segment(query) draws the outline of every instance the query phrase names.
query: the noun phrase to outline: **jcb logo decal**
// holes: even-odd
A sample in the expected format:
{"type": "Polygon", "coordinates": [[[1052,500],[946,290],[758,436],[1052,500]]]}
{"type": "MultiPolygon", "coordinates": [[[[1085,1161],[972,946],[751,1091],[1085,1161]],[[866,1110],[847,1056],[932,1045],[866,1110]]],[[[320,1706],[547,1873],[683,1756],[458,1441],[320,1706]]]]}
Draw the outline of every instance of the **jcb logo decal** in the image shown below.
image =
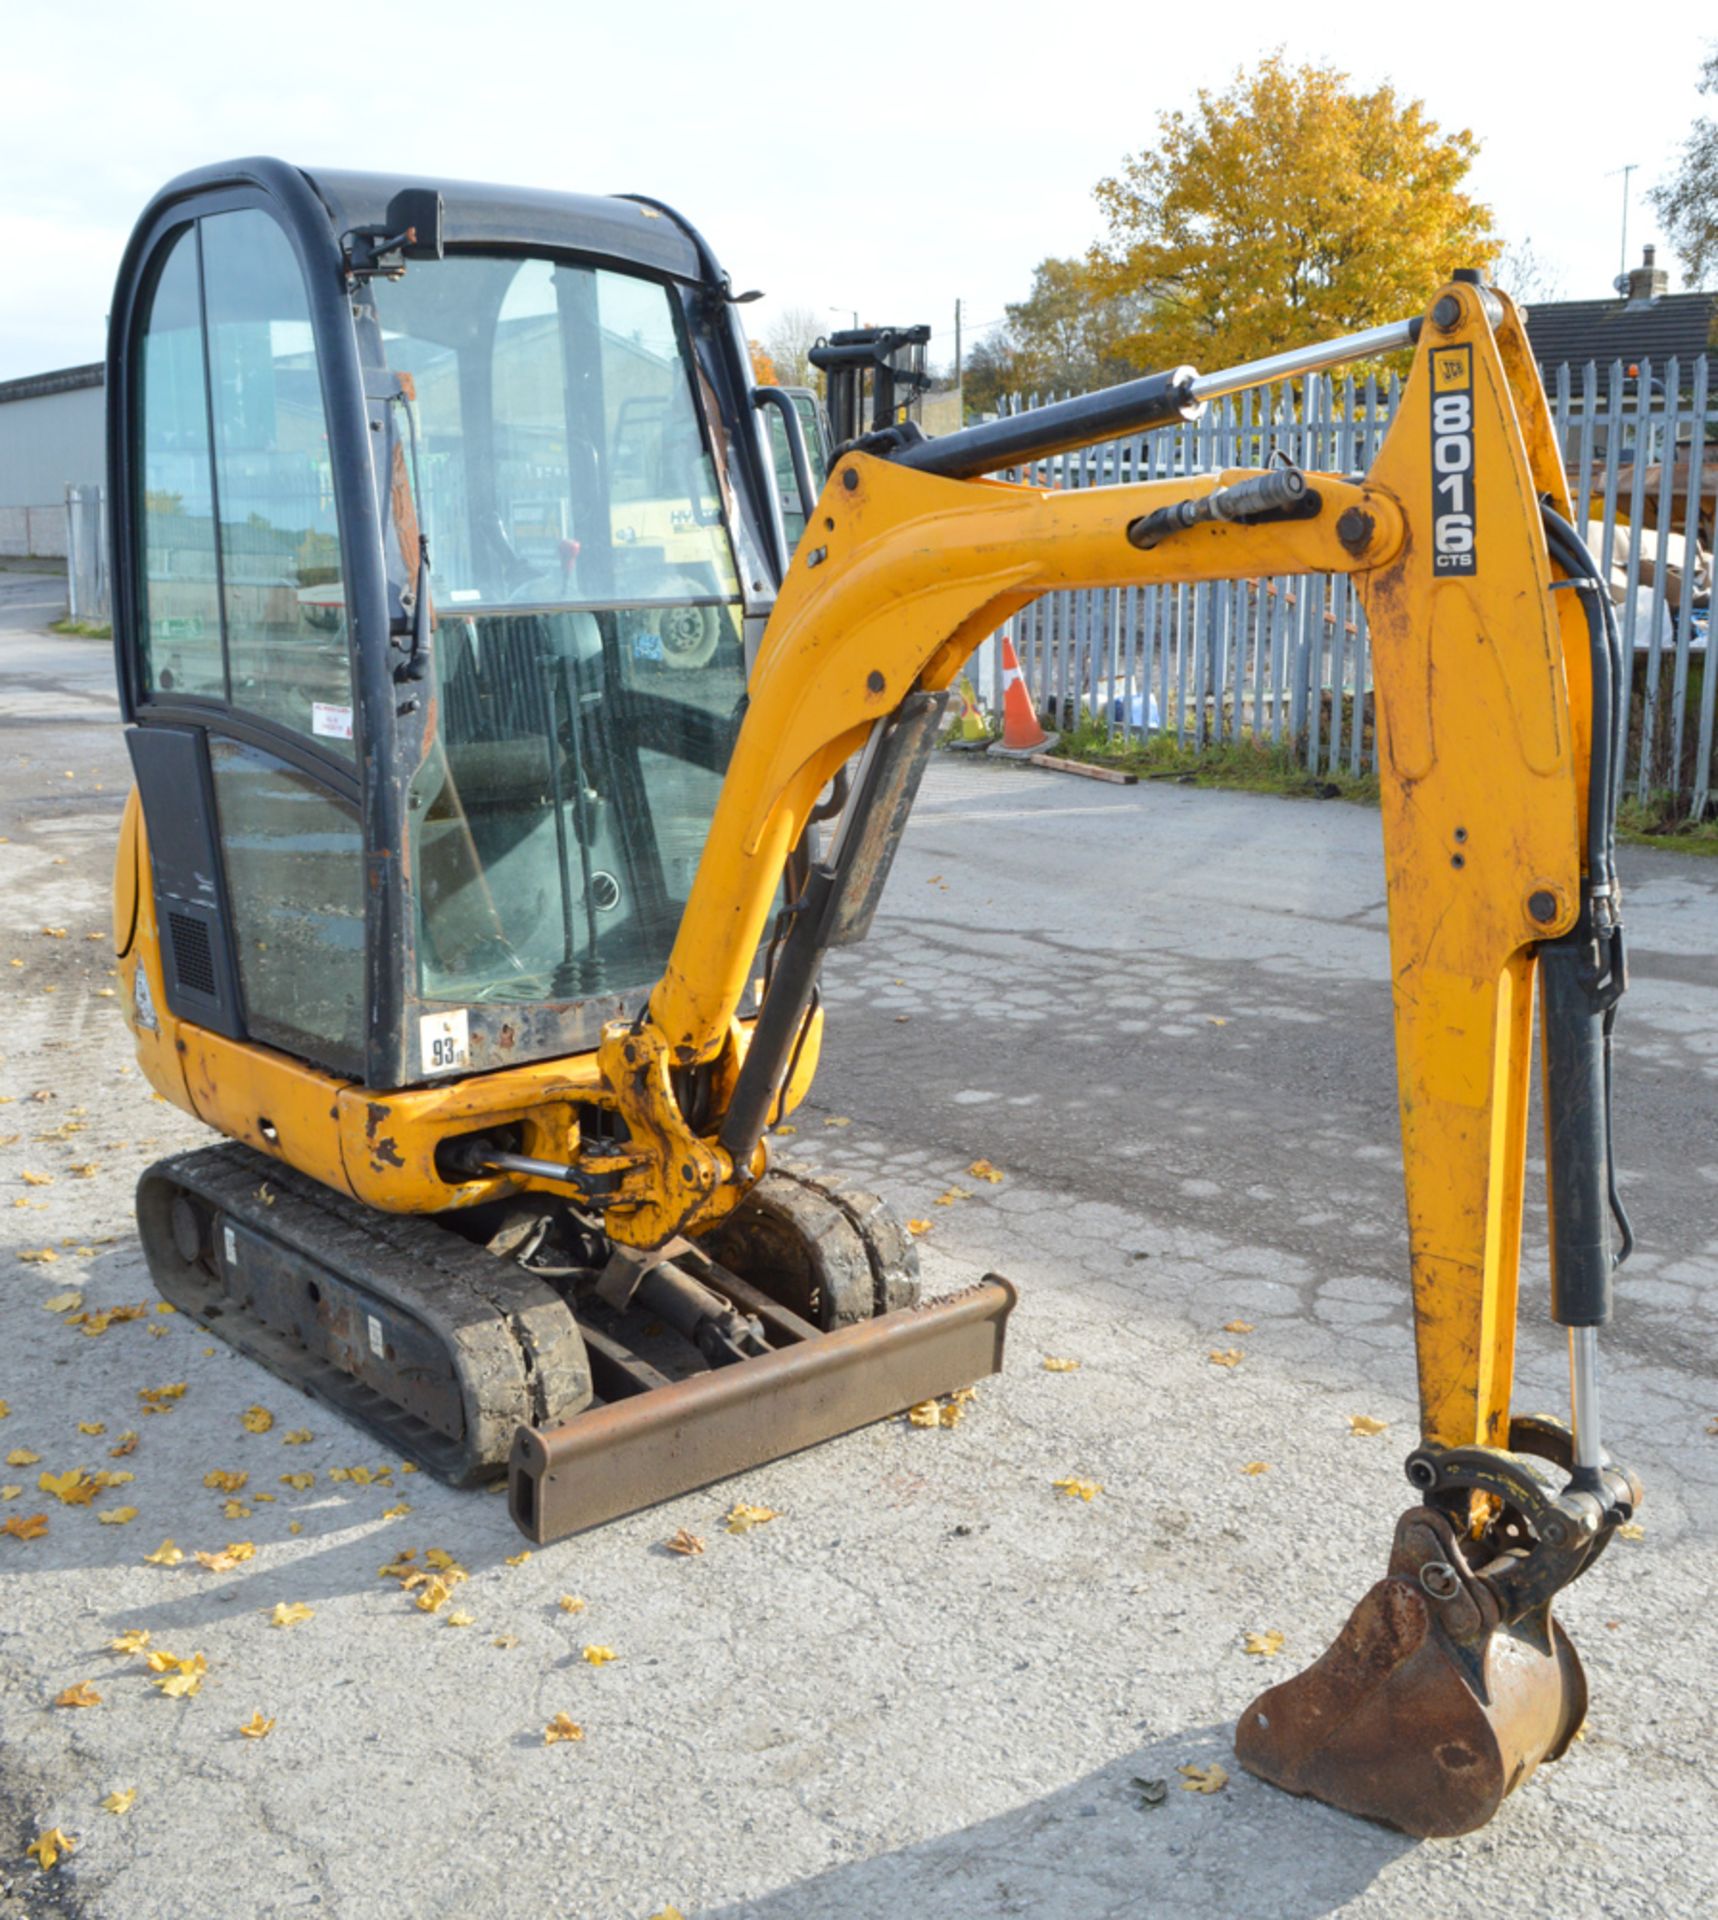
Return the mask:
{"type": "Polygon", "coordinates": [[[1431,350],[1432,400],[1431,408],[1434,568],[1439,575],[1475,574],[1475,473],[1473,425],[1473,372],[1471,344],[1431,350]]]}

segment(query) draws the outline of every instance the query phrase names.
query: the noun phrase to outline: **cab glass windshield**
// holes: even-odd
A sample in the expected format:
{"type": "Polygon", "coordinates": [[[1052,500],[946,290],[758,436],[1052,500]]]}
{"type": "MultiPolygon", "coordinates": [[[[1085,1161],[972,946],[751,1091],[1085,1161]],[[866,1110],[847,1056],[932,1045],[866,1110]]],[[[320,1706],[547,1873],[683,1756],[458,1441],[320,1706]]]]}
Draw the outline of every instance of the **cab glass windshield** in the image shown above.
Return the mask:
{"type": "Polygon", "coordinates": [[[395,560],[414,564],[418,528],[428,544],[437,725],[436,741],[409,794],[422,997],[434,1000],[574,1000],[650,986],[666,961],[736,734],[745,681],[736,572],[680,293],[658,281],[545,259],[454,255],[373,285],[387,385],[395,560]]]}

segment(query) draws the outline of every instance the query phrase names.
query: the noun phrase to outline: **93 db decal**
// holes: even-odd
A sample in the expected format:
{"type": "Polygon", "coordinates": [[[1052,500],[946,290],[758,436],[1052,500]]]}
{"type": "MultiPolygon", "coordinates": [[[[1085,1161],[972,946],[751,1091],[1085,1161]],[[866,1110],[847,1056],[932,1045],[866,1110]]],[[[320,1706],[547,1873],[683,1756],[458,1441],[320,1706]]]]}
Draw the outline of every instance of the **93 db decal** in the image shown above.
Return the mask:
{"type": "Polygon", "coordinates": [[[1433,564],[1437,576],[1470,575],[1476,573],[1473,351],[1471,344],[1434,347],[1430,353],[1432,383],[1431,434],[1433,505],[1433,564]]]}
{"type": "Polygon", "coordinates": [[[425,1075],[465,1069],[469,1064],[469,1025],[467,1009],[461,1009],[423,1015],[420,1019],[421,1068],[425,1075]]]}

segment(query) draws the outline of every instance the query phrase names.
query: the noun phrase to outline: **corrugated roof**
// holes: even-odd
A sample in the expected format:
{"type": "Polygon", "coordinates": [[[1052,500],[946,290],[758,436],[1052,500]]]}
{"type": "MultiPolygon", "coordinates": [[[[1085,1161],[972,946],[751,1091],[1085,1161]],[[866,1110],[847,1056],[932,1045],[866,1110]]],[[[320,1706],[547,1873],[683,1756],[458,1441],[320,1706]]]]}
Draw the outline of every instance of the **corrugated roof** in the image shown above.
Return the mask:
{"type": "Polygon", "coordinates": [[[1718,349],[1718,294],[1706,291],[1662,296],[1649,302],[1627,303],[1619,299],[1544,303],[1528,308],[1527,333],[1535,358],[1543,365],[1597,361],[1603,367],[1619,359],[1626,364],[1650,361],[1658,369],[1675,356],[1687,370],[1702,354],[1718,349]]]}
{"type": "Polygon", "coordinates": [[[0,403],[25,400],[86,388],[101,386],[104,382],[104,365],[99,362],[20,378],[0,383],[0,403]]]}

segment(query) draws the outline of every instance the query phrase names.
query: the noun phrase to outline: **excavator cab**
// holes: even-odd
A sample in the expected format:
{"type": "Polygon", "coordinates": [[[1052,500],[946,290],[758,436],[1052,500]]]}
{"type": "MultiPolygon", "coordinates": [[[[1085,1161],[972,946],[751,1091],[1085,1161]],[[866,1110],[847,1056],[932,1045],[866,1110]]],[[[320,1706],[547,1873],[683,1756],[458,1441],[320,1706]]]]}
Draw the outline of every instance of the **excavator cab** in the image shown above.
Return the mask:
{"type": "Polygon", "coordinates": [[[744,701],[747,657],[786,559],[776,498],[722,279],[675,217],[633,201],[438,189],[437,236],[384,253],[396,183],[257,165],[250,180],[191,180],[163,196],[128,258],[114,330],[114,502],[122,567],[119,669],[142,805],[167,918],[166,994],[172,1010],[235,1039],[250,1038],[372,1087],[399,1087],[574,1052],[658,977],[697,861],[744,701]]]}

